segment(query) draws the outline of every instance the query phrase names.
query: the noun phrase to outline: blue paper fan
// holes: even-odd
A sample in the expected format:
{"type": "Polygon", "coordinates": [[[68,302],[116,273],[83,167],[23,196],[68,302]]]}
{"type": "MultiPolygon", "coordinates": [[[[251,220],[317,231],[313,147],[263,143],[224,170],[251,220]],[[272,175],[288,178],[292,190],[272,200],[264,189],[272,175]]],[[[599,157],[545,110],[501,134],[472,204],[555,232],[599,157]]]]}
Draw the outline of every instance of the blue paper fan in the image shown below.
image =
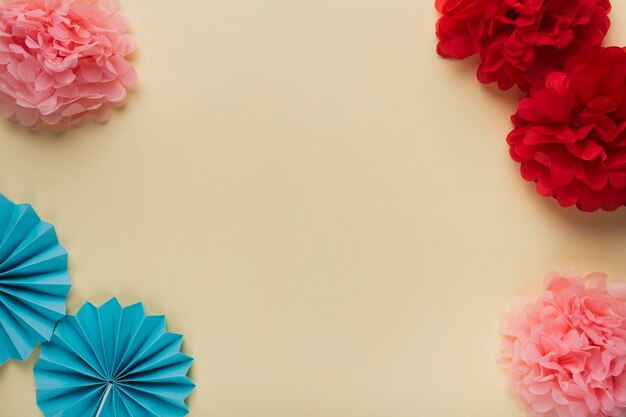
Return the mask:
{"type": "Polygon", "coordinates": [[[25,360],[39,343],[50,339],[56,322],[64,316],[66,311],[66,297],[71,285],[67,269],[67,253],[59,243],[53,226],[41,220],[30,205],[24,204],[17,205],[0,194],[0,365],[10,359],[25,360]]]}
{"type": "Polygon", "coordinates": [[[39,360],[34,369],[38,405],[46,417],[180,417],[189,414],[185,401],[195,386],[186,375],[194,359],[181,353],[182,336],[166,332],[165,316],[145,316],[142,303],[122,308],[114,297],[99,308],[89,303],[85,304],[75,316],[67,316],[60,321],[50,341],[43,344],[39,360]]]}

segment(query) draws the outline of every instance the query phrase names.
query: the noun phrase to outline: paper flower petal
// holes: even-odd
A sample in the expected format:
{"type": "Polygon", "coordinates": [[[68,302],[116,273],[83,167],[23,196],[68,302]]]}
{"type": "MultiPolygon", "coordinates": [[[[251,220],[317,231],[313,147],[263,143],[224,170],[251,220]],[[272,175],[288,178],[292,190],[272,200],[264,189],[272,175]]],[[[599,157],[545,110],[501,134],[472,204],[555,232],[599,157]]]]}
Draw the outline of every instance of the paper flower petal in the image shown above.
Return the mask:
{"type": "Polygon", "coordinates": [[[0,365],[10,359],[25,360],[39,343],[50,339],[56,322],[64,316],[66,311],[66,297],[71,285],[67,269],[67,253],[59,243],[53,226],[41,220],[29,204],[15,204],[0,194],[0,365]]]}
{"type": "Polygon", "coordinates": [[[185,401],[195,386],[186,375],[194,359],[181,353],[182,335],[166,332],[165,316],[146,316],[141,303],[122,308],[117,299],[113,298],[99,308],[89,303],[85,304],[75,316],[67,316],[60,321],[50,341],[42,345],[40,358],[34,370],[38,404],[45,417],[132,417],[136,416],[157,417],[181,417],[189,414],[185,401]]]}

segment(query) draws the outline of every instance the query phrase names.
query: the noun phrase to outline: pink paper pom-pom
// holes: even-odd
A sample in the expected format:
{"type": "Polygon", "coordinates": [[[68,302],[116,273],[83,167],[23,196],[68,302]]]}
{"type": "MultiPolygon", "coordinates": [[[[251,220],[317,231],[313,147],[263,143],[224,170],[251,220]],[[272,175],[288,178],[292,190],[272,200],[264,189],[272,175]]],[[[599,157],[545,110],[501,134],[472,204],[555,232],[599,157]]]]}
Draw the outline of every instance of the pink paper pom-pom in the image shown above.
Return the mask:
{"type": "Polygon", "coordinates": [[[0,0],[0,115],[32,129],[48,128],[59,132],[88,116],[102,123],[108,119],[112,108],[120,106],[126,101],[128,88],[136,82],[135,70],[126,58],[136,48],[133,39],[126,34],[128,27],[127,19],[119,12],[117,0],[0,0]]]}
{"type": "Polygon", "coordinates": [[[593,274],[586,277],[553,274],[547,278],[544,292],[537,301],[521,304],[502,324],[504,339],[498,363],[506,372],[509,389],[517,395],[532,417],[616,417],[626,415],[626,283],[619,281],[608,282],[605,274],[593,274]]]}

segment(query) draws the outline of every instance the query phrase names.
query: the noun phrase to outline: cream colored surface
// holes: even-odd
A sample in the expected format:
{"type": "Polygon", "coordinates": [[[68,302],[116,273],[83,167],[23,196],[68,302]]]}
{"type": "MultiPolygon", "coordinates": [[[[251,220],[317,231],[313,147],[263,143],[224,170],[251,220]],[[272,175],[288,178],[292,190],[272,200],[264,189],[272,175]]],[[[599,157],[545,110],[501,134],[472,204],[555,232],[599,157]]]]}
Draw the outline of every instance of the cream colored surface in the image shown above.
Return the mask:
{"type": "MultiPolygon", "coordinates": [[[[145,301],[149,313],[166,313],[170,330],[185,334],[185,351],[197,358],[191,374],[198,387],[189,402],[192,417],[522,417],[507,394],[493,359],[498,348],[497,319],[506,312],[506,299],[517,294],[536,295],[548,270],[578,266],[587,271],[603,270],[615,277],[626,277],[626,213],[583,215],[536,196],[532,186],[521,181],[504,142],[516,96],[480,86],[474,78],[474,64],[440,60],[435,54],[434,24],[436,17],[430,0],[182,0],[123,1],[140,48],[135,60],[142,81],[126,107],[105,126],[86,125],[59,136],[30,133],[8,123],[0,123],[0,191],[19,202],[31,202],[44,219],[53,222],[70,255],[73,284],[68,307],[72,314],[86,301],[100,303],[115,295],[125,302],[145,301]]],[[[0,417],[38,417],[32,373],[36,354],[25,364],[11,363],[0,369],[0,417]]],[[[615,0],[611,42],[626,43],[626,6],[615,0]]]]}

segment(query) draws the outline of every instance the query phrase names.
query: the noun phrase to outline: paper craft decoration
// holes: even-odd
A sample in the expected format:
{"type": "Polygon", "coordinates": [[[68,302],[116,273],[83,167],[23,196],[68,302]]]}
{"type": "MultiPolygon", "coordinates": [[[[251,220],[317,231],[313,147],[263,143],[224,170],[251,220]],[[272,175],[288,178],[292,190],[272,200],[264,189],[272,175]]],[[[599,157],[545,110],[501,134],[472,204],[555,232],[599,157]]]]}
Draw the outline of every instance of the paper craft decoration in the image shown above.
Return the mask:
{"type": "Polygon", "coordinates": [[[435,6],[441,15],[436,25],[438,39],[437,52],[441,57],[461,59],[477,54],[479,64],[477,75],[481,83],[497,83],[498,89],[507,90],[516,85],[526,96],[519,101],[518,111],[512,118],[515,128],[507,137],[512,159],[519,163],[522,177],[535,184],[539,195],[555,198],[562,207],[575,207],[586,212],[615,210],[626,205],[626,50],[622,47],[601,47],[610,27],[611,2],[607,0],[528,1],[484,0],[435,0],[435,6]]]}
{"type": "Polygon", "coordinates": [[[552,273],[547,277],[543,294],[536,300],[517,300],[512,305],[512,314],[503,321],[501,328],[504,337],[498,363],[505,370],[509,389],[516,395],[531,417],[614,417],[626,415],[626,281],[609,281],[605,274],[597,273],[584,276],[578,273],[564,274],[552,273]]]}
{"type": "Polygon", "coordinates": [[[511,157],[520,164],[521,173],[524,179],[536,183],[537,192],[543,196],[552,197],[563,207],[576,206],[579,210],[591,212],[598,210],[613,211],[626,205],[626,84],[626,49],[619,47],[589,49],[569,58],[562,70],[548,74],[545,82],[536,84],[529,96],[519,102],[517,114],[512,118],[516,128],[507,136],[511,157]]]}
{"type": "Polygon", "coordinates": [[[141,303],[122,308],[117,299],[113,298],[99,308],[87,302],[75,316],[67,316],[60,321],[50,341],[42,345],[41,354],[34,371],[38,404],[45,417],[181,417],[189,414],[185,401],[195,386],[186,375],[194,359],[180,352],[182,336],[166,332],[165,316],[146,316],[141,303]]]}
{"type": "Polygon", "coordinates": [[[29,204],[15,204],[0,194],[0,365],[11,359],[25,360],[39,343],[50,339],[56,322],[64,316],[66,311],[66,297],[71,285],[67,269],[67,253],[59,243],[53,226],[41,220],[29,204]]]}
{"type": "Polygon", "coordinates": [[[608,14],[612,8],[608,0],[529,1],[484,0],[436,0],[435,5],[441,16],[436,25],[436,30],[439,40],[437,51],[440,57],[462,59],[476,54],[479,62],[477,77],[481,83],[496,83],[500,89],[507,90],[516,85],[524,92],[528,92],[534,82],[541,81],[546,72],[560,66],[567,57],[572,56],[586,48],[600,46],[610,26],[608,14]]]}
{"type": "Polygon", "coordinates": [[[128,88],[136,83],[136,72],[126,58],[135,50],[135,43],[127,33],[129,20],[118,11],[118,0],[1,0],[0,5],[0,115],[32,129],[47,128],[58,132],[88,117],[102,123],[108,119],[113,108],[120,106],[126,101],[128,88]]]}

